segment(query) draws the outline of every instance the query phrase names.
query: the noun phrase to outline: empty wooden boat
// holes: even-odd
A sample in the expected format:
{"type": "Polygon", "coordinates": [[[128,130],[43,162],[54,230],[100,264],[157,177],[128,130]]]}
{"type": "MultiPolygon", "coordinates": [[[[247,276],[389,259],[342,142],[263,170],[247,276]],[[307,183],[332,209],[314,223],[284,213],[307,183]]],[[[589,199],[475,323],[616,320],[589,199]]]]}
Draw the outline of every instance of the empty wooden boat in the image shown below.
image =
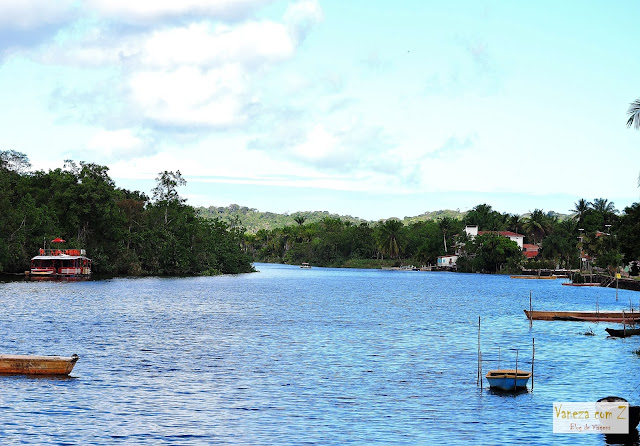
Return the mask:
{"type": "Polygon", "coordinates": [[[491,387],[506,391],[514,391],[520,389],[526,388],[528,381],[531,377],[532,373],[521,370],[507,369],[501,369],[497,370],[492,370],[487,373],[486,377],[491,387]]]}
{"type": "Polygon", "coordinates": [[[0,355],[0,374],[11,375],[69,375],[78,359],[78,355],[75,354],[69,357],[55,356],[21,355],[0,355]]]}
{"type": "Polygon", "coordinates": [[[534,320],[558,320],[573,321],[596,322],[600,321],[622,323],[629,323],[640,322],[640,313],[635,312],[617,311],[537,311],[523,310],[528,318],[534,320]]]}
{"type": "Polygon", "coordinates": [[[605,329],[610,336],[615,337],[628,337],[638,335],[640,335],[640,329],[636,328],[629,328],[619,329],[605,328],[605,329]]]}

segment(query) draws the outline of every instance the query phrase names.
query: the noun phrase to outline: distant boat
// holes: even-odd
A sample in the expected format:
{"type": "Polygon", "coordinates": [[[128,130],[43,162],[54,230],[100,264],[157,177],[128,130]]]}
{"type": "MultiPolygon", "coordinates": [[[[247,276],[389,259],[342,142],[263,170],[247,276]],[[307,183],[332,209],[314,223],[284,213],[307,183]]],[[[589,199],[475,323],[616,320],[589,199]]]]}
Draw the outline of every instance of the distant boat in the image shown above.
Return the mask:
{"type": "Polygon", "coordinates": [[[0,355],[0,374],[9,375],[69,375],[78,359],[78,355],[73,354],[71,357],[53,356],[21,355],[0,355]]]}
{"type": "Polygon", "coordinates": [[[311,268],[311,265],[309,263],[303,262],[300,267],[300,268],[309,269],[311,268]]]}
{"type": "Polygon", "coordinates": [[[526,388],[528,381],[531,377],[532,373],[521,370],[507,369],[490,370],[486,375],[487,380],[492,388],[496,388],[505,391],[517,391],[515,390],[526,388]]]}
{"type": "Polygon", "coordinates": [[[582,283],[570,283],[566,282],[568,283],[562,283],[563,286],[567,286],[586,287],[599,287],[602,285],[598,282],[582,283]]]}
{"type": "Polygon", "coordinates": [[[534,320],[552,320],[571,321],[594,322],[602,321],[614,323],[629,323],[640,322],[640,313],[621,311],[535,311],[523,310],[528,318],[534,320]]]}
{"type": "Polygon", "coordinates": [[[510,278],[515,279],[552,279],[552,280],[557,278],[557,276],[546,276],[528,275],[511,275],[510,278]]]}
{"type": "Polygon", "coordinates": [[[634,328],[619,329],[605,328],[605,330],[610,336],[615,337],[629,337],[631,336],[640,335],[640,329],[634,328]]]}

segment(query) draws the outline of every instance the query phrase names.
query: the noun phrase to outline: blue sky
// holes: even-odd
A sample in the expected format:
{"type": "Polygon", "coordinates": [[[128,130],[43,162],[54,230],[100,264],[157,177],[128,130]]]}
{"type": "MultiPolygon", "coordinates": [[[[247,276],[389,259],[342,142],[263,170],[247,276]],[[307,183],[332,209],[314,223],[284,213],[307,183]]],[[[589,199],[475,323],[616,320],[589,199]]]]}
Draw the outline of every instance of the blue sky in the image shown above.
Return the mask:
{"type": "Polygon", "coordinates": [[[627,107],[640,95],[637,79],[640,67],[635,34],[640,4],[634,1],[598,2],[411,1],[235,0],[132,1],[128,0],[26,0],[19,2],[0,1],[0,150],[16,150],[27,154],[36,170],[62,167],[66,158],[106,165],[117,186],[149,193],[159,172],[179,169],[188,183],[180,192],[194,206],[225,206],[233,203],[271,212],[322,210],[369,219],[411,216],[438,209],[467,209],[485,202],[500,212],[525,213],[537,208],[567,213],[578,199],[608,198],[619,210],[639,200],[640,132],[625,127],[627,107]]]}

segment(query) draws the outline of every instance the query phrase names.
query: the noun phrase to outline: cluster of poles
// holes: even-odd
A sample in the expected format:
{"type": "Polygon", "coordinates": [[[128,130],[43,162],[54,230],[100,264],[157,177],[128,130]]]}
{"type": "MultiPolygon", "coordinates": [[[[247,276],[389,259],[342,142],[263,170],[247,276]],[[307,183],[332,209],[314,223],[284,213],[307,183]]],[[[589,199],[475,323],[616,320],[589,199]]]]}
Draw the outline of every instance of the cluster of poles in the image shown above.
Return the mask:
{"type": "MultiPolygon", "coordinates": [[[[482,390],[483,386],[483,370],[482,363],[483,363],[481,347],[481,318],[479,315],[478,320],[478,338],[477,359],[478,357],[477,366],[477,384],[482,390]]],[[[534,384],[534,374],[535,352],[535,338],[532,338],[532,348],[531,371],[531,389],[533,392],[534,384]]],[[[518,350],[515,348],[516,354],[515,371],[517,377],[518,365],[518,350]]],[[[499,347],[498,360],[498,368],[500,361],[500,349],[499,347]]],[[[530,319],[530,328],[532,322],[530,319]]]]}

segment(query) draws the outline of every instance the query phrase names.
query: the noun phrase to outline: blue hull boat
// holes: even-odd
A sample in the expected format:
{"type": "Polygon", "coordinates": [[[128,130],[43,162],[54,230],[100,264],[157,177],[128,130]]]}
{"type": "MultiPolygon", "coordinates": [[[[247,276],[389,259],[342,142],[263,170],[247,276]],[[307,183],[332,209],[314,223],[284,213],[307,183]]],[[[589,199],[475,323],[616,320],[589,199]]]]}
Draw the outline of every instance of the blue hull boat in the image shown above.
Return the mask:
{"type": "Polygon", "coordinates": [[[514,391],[518,389],[526,388],[529,379],[531,378],[532,374],[522,370],[502,369],[500,370],[493,370],[488,372],[486,376],[487,380],[489,381],[490,387],[506,391],[514,391]]]}

